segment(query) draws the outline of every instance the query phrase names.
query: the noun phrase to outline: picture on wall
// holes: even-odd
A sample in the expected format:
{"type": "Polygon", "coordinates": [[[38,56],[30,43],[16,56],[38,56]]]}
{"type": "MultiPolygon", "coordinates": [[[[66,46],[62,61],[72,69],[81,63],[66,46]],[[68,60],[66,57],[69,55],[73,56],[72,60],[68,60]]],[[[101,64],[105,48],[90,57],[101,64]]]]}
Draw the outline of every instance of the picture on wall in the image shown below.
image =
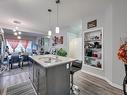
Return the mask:
{"type": "Polygon", "coordinates": [[[94,20],[87,23],[87,29],[88,29],[92,28],[97,27],[97,20],[94,20]]]}
{"type": "Polygon", "coordinates": [[[63,44],[63,36],[60,36],[60,40],[59,38],[60,44],[63,44]]]}
{"type": "Polygon", "coordinates": [[[63,36],[57,37],[58,36],[54,36],[53,39],[53,44],[51,45],[55,46],[53,45],[63,44],[63,36]]]}

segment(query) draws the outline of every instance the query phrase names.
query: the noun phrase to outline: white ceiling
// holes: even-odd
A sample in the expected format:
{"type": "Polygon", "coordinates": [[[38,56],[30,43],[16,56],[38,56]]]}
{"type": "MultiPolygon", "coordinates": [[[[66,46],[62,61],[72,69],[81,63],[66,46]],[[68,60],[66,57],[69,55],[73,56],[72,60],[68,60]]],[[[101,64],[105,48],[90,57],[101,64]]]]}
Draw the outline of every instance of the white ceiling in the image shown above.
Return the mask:
{"type": "MultiPolygon", "coordinates": [[[[14,19],[15,20],[21,21],[20,29],[25,29],[31,31],[40,32],[44,32],[48,31],[48,12],[48,8],[50,8],[52,9],[51,20],[53,30],[56,25],[56,7],[55,0],[0,0],[0,25],[4,27],[8,27],[12,28],[16,26],[16,25],[12,23],[14,19]]],[[[61,27],[68,27],[78,22],[79,24],[80,19],[86,15],[87,15],[102,11],[106,8],[111,1],[112,0],[61,0],[59,12],[59,23],[61,27]]]]}
{"type": "MultiPolygon", "coordinates": [[[[21,31],[19,32],[23,33],[21,35],[22,38],[26,38],[27,36],[27,38],[32,37],[33,38],[45,36],[43,35],[42,34],[38,32],[39,33],[32,33],[21,31]]],[[[17,36],[14,36],[13,32],[14,34],[13,30],[4,28],[3,27],[5,38],[8,36],[15,37],[17,36]]]]}

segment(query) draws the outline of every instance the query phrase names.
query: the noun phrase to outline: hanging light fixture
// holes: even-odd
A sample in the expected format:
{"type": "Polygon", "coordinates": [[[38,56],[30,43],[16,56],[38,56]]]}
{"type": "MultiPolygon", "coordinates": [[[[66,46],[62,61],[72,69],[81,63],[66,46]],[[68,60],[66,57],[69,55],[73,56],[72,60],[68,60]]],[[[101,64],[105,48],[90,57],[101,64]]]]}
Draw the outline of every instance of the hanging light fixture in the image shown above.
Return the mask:
{"type": "Polygon", "coordinates": [[[48,31],[48,36],[51,36],[52,34],[51,30],[48,31]]]}
{"type": "Polygon", "coordinates": [[[21,39],[21,36],[17,36],[17,39],[21,39]]]}
{"type": "Polygon", "coordinates": [[[16,29],[14,27],[13,32],[16,32],[16,29]]]}
{"type": "Polygon", "coordinates": [[[52,35],[51,26],[51,14],[52,10],[50,9],[48,9],[49,15],[49,27],[48,36],[51,36],[52,35]]]}
{"type": "Polygon", "coordinates": [[[19,30],[18,34],[21,35],[21,32],[19,30]]]}
{"type": "Polygon", "coordinates": [[[20,29],[18,28],[20,27],[15,27],[16,30],[20,29]]]}
{"type": "Polygon", "coordinates": [[[13,34],[18,37],[17,38],[17,39],[21,39],[21,36],[19,35],[23,34],[19,31],[18,32],[19,27],[15,27],[13,30],[13,34]]]}
{"type": "Polygon", "coordinates": [[[57,34],[58,33],[59,33],[60,30],[58,20],[59,20],[58,16],[59,18],[59,12],[58,14],[59,10],[59,6],[58,6],[60,2],[60,0],[56,0],[57,8],[57,25],[55,30],[57,34]]]}
{"type": "Polygon", "coordinates": [[[14,32],[14,35],[17,36],[18,35],[17,32],[14,32]]]}

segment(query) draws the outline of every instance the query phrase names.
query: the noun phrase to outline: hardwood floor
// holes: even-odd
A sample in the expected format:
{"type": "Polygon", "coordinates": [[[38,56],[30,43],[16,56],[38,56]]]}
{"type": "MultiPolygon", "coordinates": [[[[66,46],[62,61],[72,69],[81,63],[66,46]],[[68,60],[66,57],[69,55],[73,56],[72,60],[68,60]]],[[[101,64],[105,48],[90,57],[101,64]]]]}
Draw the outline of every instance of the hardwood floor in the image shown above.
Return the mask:
{"type": "Polygon", "coordinates": [[[80,95],[124,95],[122,90],[116,88],[111,86],[112,85],[110,85],[105,81],[101,79],[90,75],[80,71],[78,73],[77,71],[74,75],[74,81],[75,85],[76,85],[79,87],[80,91],[80,95]]]}
{"type": "MultiPolygon", "coordinates": [[[[80,95],[124,95],[122,91],[122,90],[116,88],[111,86],[105,81],[96,77],[90,75],[80,71],[78,73],[77,71],[74,75],[74,84],[78,86],[80,90],[80,95]]],[[[19,68],[18,69],[14,69],[9,72],[7,72],[2,75],[0,75],[0,93],[1,93],[0,95],[2,95],[3,92],[3,95],[6,95],[6,91],[7,87],[28,81],[29,81],[28,75],[27,71],[28,73],[28,68],[26,67],[24,67],[23,70],[19,68]]]]}
{"type": "Polygon", "coordinates": [[[26,68],[22,70],[23,69],[18,68],[17,69],[13,69],[9,71],[5,72],[5,73],[0,75],[0,95],[6,95],[7,88],[14,85],[29,81],[28,74],[27,73],[27,69],[26,68]]]}

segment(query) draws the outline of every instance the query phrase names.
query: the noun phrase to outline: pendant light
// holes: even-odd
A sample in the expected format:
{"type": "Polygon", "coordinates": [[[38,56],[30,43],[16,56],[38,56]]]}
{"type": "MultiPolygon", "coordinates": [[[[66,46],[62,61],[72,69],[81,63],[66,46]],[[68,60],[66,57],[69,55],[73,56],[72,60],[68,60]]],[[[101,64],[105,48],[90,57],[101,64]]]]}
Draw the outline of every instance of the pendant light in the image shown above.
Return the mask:
{"type": "Polygon", "coordinates": [[[58,20],[60,19],[58,18],[59,16],[59,12],[58,14],[59,10],[59,6],[58,6],[60,2],[60,0],[58,0],[56,1],[57,7],[57,25],[55,30],[57,34],[58,33],[59,33],[60,30],[59,25],[58,21],[59,22],[58,20]]]}
{"type": "Polygon", "coordinates": [[[51,36],[52,35],[51,26],[51,14],[52,10],[50,9],[48,9],[49,15],[49,27],[48,36],[51,36]]]}
{"type": "Polygon", "coordinates": [[[19,30],[18,34],[21,35],[21,32],[19,30]]]}
{"type": "Polygon", "coordinates": [[[14,35],[17,36],[18,35],[17,32],[14,32],[14,35]]]}
{"type": "Polygon", "coordinates": [[[22,32],[18,31],[19,27],[15,27],[13,30],[13,34],[18,37],[17,38],[17,39],[21,39],[21,35],[20,37],[21,33],[22,32]]]}
{"type": "Polygon", "coordinates": [[[17,36],[17,39],[21,39],[21,36],[17,36]]]}

